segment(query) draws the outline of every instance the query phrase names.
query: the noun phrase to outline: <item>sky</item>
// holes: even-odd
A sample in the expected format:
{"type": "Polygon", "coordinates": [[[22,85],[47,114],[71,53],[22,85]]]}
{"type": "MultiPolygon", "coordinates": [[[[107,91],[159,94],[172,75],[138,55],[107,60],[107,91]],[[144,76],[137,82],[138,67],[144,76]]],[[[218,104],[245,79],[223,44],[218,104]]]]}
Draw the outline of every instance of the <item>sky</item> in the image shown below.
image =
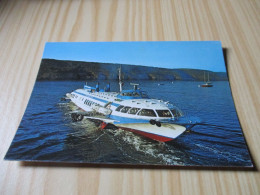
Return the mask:
{"type": "Polygon", "coordinates": [[[187,68],[207,70],[215,72],[226,72],[222,49],[220,41],[165,41],[163,42],[50,42],[46,43],[43,55],[43,58],[48,59],[69,60],[78,61],[95,62],[114,63],[134,65],[141,65],[166,68],[187,68]]]}

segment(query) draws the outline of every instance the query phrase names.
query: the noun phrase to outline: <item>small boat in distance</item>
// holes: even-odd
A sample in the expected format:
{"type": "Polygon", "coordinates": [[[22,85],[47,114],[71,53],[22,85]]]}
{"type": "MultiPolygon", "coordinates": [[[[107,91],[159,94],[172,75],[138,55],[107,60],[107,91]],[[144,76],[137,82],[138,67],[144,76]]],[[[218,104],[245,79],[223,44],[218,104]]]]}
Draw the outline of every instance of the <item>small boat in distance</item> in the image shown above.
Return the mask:
{"type": "Polygon", "coordinates": [[[201,85],[198,86],[201,87],[213,87],[213,84],[210,82],[209,77],[209,71],[208,74],[208,79],[206,82],[205,75],[205,71],[204,73],[204,81],[205,83],[201,85]]]}

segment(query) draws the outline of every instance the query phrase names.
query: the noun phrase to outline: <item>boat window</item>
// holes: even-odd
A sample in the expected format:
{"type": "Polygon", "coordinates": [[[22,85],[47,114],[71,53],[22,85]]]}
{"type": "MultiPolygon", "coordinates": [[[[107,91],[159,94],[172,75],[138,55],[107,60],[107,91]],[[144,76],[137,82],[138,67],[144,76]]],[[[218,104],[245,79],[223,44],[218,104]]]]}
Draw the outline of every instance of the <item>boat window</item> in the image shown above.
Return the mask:
{"type": "Polygon", "coordinates": [[[121,105],[117,107],[116,110],[116,111],[120,111],[124,106],[121,105]]]}
{"type": "Polygon", "coordinates": [[[141,109],[139,108],[131,108],[128,113],[131,114],[135,114],[141,109]]]}
{"type": "Polygon", "coordinates": [[[154,111],[150,109],[142,109],[138,114],[138,115],[145,116],[149,116],[156,117],[156,115],[154,111]]]}
{"type": "Polygon", "coordinates": [[[174,117],[178,117],[183,116],[183,114],[180,110],[176,109],[171,109],[171,111],[174,117]]]}
{"type": "Polygon", "coordinates": [[[123,113],[127,113],[127,111],[132,107],[125,106],[125,107],[121,109],[122,114],[123,113]]]}
{"type": "Polygon", "coordinates": [[[156,110],[157,113],[159,117],[172,117],[171,112],[168,110],[156,110]]]}

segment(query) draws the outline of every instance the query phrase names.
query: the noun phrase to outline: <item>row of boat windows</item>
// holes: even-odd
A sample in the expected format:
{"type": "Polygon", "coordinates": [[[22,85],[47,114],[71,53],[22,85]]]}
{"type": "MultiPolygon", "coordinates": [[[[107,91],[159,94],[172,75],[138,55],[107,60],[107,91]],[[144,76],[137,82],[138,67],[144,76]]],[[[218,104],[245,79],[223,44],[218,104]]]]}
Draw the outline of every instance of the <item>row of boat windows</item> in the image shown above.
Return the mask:
{"type": "MultiPolygon", "coordinates": [[[[92,101],[86,99],[84,102],[84,104],[88,105],[89,106],[94,105],[98,105],[98,104],[92,101]]],[[[73,98],[78,98],[78,95],[72,94],[71,94],[73,98]]],[[[80,100],[84,100],[84,98],[82,97],[80,97],[80,100]]]]}
{"type": "Polygon", "coordinates": [[[85,104],[89,106],[94,105],[98,105],[98,104],[92,101],[86,99],[84,102],[84,104],[85,104]]]}
{"type": "Polygon", "coordinates": [[[177,110],[174,109],[170,110],[160,110],[144,109],[120,105],[116,109],[116,111],[123,113],[133,114],[134,115],[136,114],[142,116],[146,116],[157,117],[158,114],[159,117],[173,117],[171,116],[177,117],[181,116],[181,113],[177,110]],[[157,115],[155,114],[157,113],[157,115]]]}
{"type": "Polygon", "coordinates": [[[107,94],[101,93],[97,94],[93,94],[96,95],[97,97],[106,98],[104,99],[109,99],[109,97],[117,97],[114,95],[107,94]]]}

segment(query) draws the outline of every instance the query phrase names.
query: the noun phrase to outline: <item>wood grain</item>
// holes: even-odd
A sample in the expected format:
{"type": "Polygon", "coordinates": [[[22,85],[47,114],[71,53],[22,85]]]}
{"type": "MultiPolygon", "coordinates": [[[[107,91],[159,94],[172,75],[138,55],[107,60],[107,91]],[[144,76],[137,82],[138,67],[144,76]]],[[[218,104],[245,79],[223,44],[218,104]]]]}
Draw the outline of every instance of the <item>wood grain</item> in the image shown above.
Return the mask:
{"type": "MultiPolygon", "coordinates": [[[[260,0],[221,0],[217,1],[205,0],[96,0],[0,0],[0,87],[1,95],[0,108],[1,112],[0,123],[0,157],[3,158],[14,136],[25,109],[32,90],[40,62],[45,42],[50,41],[131,41],[222,40],[223,47],[227,49],[227,60],[229,77],[236,106],[242,127],[256,166],[260,167],[260,157],[259,153],[260,143],[260,102],[259,98],[260,94],[260,38],[260,0]]],[[[0,160],[0,194],[176,194],[260,194],[260,178],[259,171],[173,169],[165,170],[143,169],[104,168],[53,166],[26,166],[20,163],[0,160]]]]}

